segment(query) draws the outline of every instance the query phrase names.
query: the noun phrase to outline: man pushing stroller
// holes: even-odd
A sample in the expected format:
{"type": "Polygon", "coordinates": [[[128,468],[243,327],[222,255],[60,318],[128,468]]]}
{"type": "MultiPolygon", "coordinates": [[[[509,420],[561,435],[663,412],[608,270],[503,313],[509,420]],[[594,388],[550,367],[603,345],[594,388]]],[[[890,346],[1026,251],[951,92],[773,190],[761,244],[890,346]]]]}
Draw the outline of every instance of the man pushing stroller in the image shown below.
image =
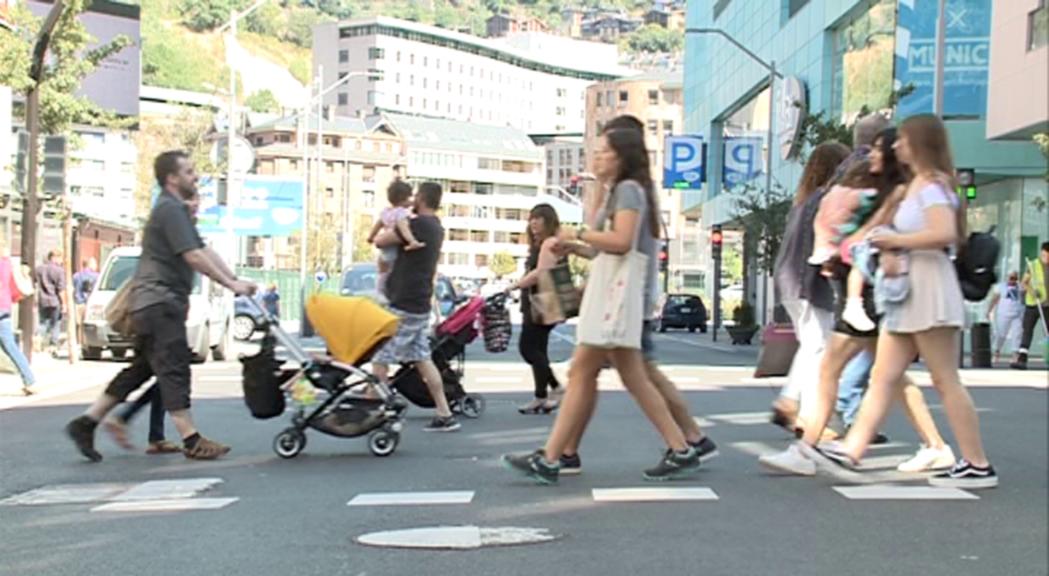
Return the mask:
{"type": "Polygon", "coordinates": [[[436,213],[440,206],[442,190],[438,183],[426,182],[418,186],[413,206],[415,215],[409,222],[410,230],[416,241],[414,250],[404,250],[411,240],[402,237],[395,227],[378,233],[374,241],[378,248],[398,247],[398,254],[385,286],[390,311],[398,317],[399,323],[396,335],[373,357],[372,364],[375,376],[385,383],[389,382],[389,364],[413,364],[434,399],[436,416],[423,430],[431,432],[452,432],[460,429],[460,425],[450,410],[440,373],[432,361],[429,339],[429,327],[435,276],[445,231],[436,213]]]}

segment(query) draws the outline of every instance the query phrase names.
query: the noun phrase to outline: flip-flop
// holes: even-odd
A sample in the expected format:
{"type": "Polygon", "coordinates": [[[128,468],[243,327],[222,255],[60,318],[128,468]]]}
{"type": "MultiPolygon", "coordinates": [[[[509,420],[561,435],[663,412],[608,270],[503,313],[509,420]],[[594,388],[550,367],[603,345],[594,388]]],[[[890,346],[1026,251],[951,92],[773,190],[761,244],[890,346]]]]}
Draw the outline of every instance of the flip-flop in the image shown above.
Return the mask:
{"type": "Polygon", "coordinates": [[[113,419],[108,419],[102,423],[104,428],[110,435],[116,444],[126,450],[133,450],[134,448],[128,437],[126,424],[120,421],[113,419]]]}
{"type": "Polygon", "coordinates": [[[162,440],[162,441],[150,443],[145,452],[150,455],[169,454],[182,452],[182,448],[176,444],[166,440],[162,440]]]}

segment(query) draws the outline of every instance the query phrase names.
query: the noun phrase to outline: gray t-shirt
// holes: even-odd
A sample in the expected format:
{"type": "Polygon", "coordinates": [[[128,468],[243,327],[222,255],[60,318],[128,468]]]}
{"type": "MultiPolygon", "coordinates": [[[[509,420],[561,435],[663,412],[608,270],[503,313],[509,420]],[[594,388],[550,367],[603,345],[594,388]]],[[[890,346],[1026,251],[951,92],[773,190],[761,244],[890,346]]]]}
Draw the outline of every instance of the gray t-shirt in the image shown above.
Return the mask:
{"type": "Polygon", "coordinates": [[[644,308],[647,319],[654,316],[659,297],[658,268],[659,241],[651,229],[648,212],[648,204],[645,191],[637,181],[626,180],[617,184],[604,205],[598,213],[597,230],[604,230],[606,225],[611,226],[616,211],[627,210],[636,211],[641,222],[637,250],[648,257],[648,272],[646,276],[644,308]]]}
{"type": "Polygon", "coordinates": [[[176,198],[170,193],[164,192],[157,199],[143,233],[142,250],[134,280],[131,310],[136,312],[157,305],[173,305],[188,311],[189,297],[195,284],[195,272],[182,257],[185,253],[205,247],[194,225],[188,208],[182,200],[176,198]]]}

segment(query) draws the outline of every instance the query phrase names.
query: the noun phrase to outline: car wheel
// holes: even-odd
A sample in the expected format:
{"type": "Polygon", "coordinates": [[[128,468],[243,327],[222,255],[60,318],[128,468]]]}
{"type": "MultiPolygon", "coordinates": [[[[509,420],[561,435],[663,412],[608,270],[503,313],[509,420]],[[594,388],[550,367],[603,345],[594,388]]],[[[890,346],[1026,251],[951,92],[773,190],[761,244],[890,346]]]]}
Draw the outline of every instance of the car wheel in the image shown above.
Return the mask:
{"type": "Polygon", "coordinates": [[[123,348],[113,348],[111,351],[113,358],[119,360],[124,359],[127,355],[129,349],[123,348]]]}
{"type": "Polygon", "coordinates": [[[233,325],[233,336],[236,340],[243,341],[248,341],[254,334],[257,330],[257,326],[253,318],[248,315],[239,315],[234,318],[233,325]]]}
{"type": "Polygon", "coordinates": [[[102,349],[93,347],[84,347],[81,352],[82,358],[87,361],[98,361],[102,359],[102,349]]]}
{"type": "Polygon", "coordinates": [[[697,329],[697,326],[693,325],[690,325],[688,329],[690,333],[695,333],[697,329]]]}

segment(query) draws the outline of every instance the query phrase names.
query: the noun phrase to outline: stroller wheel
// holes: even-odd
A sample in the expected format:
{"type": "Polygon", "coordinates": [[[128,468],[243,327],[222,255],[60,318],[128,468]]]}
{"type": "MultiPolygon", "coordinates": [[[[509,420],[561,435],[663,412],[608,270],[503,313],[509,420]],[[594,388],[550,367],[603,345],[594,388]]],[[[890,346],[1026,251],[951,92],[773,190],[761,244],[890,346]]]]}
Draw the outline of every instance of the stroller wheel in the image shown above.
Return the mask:
{"type": "Polygon", "coordinates": [[[461,399],[461,412],[464,417],[472,419],[479,418],[484,411],[486,406],[486,400],[479,394],[470,394],[461,399]]]}
{"type": "Polygon", "coordinates": [[[306,437],[303,432],[295,428],[287,428],[275,437],[273,447],[276,454],[282,458],[289,459],[295,457],[305,448],[306,442],[306,437]]]}
{"type": "Polygon", "coordinates": [[[385,457],[391,455],[396,449],[399,443],[400,435],[399,433],[384,429],[380,429],[371,433],[368,438],[368,446],[373,455],[380,457],[385,457]]]}

